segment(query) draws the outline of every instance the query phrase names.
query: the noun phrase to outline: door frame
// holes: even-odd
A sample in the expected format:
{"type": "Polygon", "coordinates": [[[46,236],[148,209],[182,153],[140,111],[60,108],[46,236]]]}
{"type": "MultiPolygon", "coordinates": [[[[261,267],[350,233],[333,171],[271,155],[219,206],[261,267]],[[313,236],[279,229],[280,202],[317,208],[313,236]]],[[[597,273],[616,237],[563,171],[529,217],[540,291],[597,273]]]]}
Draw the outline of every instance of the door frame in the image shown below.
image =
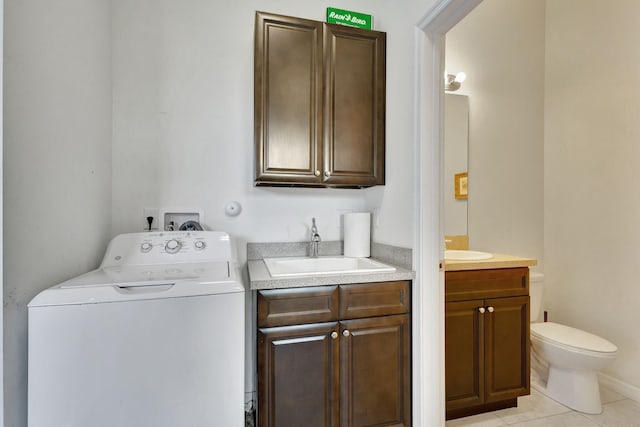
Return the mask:
{"type": "MultiPolygon", "coordinates": [[[[0,189],[3,189],[0,192],[0,224],[4,225],[3,216],[3,193],[4,195],[3,172],[3,137],[4,133],[3,128],[3,119],[4,115],[3,108],[4,103],[3,90],[3,84],[0,84],[0,189]]],[[[3,49],[4,43],[3,39],[4,29],[4,0],[0,0],[0,82],[4,82],[3,71],[3,49]]],[[[3,314],[0,318],[0,355],[2,355],[0,366],[0,384],[4,384],[4,319],[4,310],[3,314]]],[[[3,241],[4,243],[3,230],[4,227],[0,227],[0,289],[4,290],[4,270],[3,266],[4,252],[3,241]]],[[[4,387],[0,387],[0,427],[4,427],[4,387]]],[[[3,296],[4,292],[0,292],[0,302],[3,308],[3,296]]]]}
{"type": "Polygon", "coordinates": [[[415,234],[413,260],[417,276],[417,284],[414,288],[413,333],[413,414],[414,426],[444,426],[445,421],[444,362],[444,281],[443,256],[444,247],[443,176],[443,129],[445,34],[483,0],[437,0],[415,26],[415,74],[414,78],[415,90],[415,122],[414,225],[415,234]]]}

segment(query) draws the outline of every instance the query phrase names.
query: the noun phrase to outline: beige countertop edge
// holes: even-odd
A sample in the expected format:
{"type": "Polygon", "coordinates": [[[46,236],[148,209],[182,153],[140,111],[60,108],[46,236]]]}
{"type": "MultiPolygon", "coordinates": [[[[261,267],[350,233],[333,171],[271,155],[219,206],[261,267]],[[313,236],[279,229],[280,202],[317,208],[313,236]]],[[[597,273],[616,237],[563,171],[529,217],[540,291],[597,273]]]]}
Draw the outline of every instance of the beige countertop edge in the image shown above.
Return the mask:
{"type": "Polygon", "coordinates": [[[502,254],[494,254],[493,258],[485,260],[472,260],[468,261],[450,260],[445,260],[445,271],[479,270],[482,269],[510,268],[537,266],[537,260],[502,254]]]}
{"type": "MultiPolygon", "coordinates": [[[[415,272],[393,265],[396,269],[396,272],[377,273],[322,275],[324,276],[307,276],[283,277],[273,278],[269,273],[263,260],[251,260],[247,262],[250,282],[250,290],[276,289],[315,286],[346,284],[403,280],[411,280],[415,279],[415,272]]],[[[392,265],[386,261],[385,264],[392,265]]]]}

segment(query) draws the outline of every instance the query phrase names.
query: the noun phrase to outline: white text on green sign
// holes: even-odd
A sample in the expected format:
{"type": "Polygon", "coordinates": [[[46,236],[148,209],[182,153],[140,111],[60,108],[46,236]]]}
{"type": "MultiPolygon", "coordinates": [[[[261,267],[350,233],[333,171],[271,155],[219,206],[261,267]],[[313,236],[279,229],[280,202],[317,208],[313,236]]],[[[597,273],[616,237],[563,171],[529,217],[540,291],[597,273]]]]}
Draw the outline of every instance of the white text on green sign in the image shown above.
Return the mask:
{"type": "Polygon", "coordinates": [[[371,15],[350,11],[333,8],[327,8],[327,22],[337,24],[347,25],[365,29],[372,29],[372,19],[371,15]]]}

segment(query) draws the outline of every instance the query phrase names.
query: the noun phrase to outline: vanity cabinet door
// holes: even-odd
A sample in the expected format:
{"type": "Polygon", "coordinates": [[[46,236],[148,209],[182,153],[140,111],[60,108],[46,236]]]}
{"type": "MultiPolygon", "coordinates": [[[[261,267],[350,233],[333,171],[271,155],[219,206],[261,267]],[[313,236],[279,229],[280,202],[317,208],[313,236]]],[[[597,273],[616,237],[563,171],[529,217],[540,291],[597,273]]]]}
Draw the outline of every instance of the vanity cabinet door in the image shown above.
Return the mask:
{"type": "Polygon", "coordinates": [[[386,282],[263,290],[257,291],[257,329],[258,427],[327,427],[386,426],[407,427],[411,425],[410,328],[410,281],[386,282]]]}
{"type": "Polygon", "coordinates": [[[341,336],[340,347],[340,427],[363,426],[394,426],[398,427],[411,425],[410,414],[410,343],[409,316],[405,314],[344,321],[340,322],[341,336]]]}
{"type": "Polygon", "coordinates": [[[258,391],[259,395],[258,414],[258,426],[263,427],[333,427],[338,426],[339,405],[338,401],[339,345],[338,325],[337,322],[301,325],[258,329],[258,391]]]}
{"type": "Polygon", "coordinates": [[[530,319],[529,297],[524,295],[519,297],[490,299],[484,301],[487,308],[485,315],[485,376],[486,402],[501,401],[528,394],[530,390],[530,380],[529,323],[530,319]]]}
{"type": "Polygon", "coordinates": [[[445,352],[446,418],[451,419],[516,406],[517,397],[530,394],[529,305],[529,270],[525,267],[481,270],[451,271],[445,273],[445,352]]]}
{"type": "Polygon", "coordinates": [[[485,315],[479,310],[484,307],[484,300],[445,303],[445,366],[446,410],[450,411],[480,405],[485,402],[484,368],[485,362],[484,343],[485,339],[484,334],[485,315]]]}

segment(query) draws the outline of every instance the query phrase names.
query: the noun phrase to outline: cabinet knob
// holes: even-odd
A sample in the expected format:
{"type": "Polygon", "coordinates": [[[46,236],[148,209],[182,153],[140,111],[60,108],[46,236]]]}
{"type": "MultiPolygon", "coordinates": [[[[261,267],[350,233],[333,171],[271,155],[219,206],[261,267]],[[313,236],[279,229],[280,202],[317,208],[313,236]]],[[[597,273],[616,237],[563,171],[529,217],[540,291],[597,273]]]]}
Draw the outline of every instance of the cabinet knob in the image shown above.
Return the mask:
{"type": "Polygon", "coordinates": [[[331,338],[334,339],[336,339],[338,337],[338,333],[335,331],[334,330],[331,334],[331,338]]]}
{"type": "Polygon", "coordinates": [[[342,333],[344,337],[348,337],[350,334],[349,330],[344,330],[342,333]]]}
{"type": "Polygon", "coordinates": [[[490,305],[487,309],[489,313],[493,313],[494,311],[494,307],[491,306],[490,305]]]}
{"type": "Polygon", "coordinates": [[[320,176],[320,171],[318,170],[316,170],[314,174],[316,176],[320,176]]]}
{"type": "Polygon", "coordinates": [[[484,314],[485,312],[485,308],[483,307],[479,307],[478,309],[479,313],[484,314]]]}
{"type": "Polygon", "coordinates": [[[331,172],[329,171],[325,171],[324,175],[326,176],[324,177],[329,177],[331,176],[331,172]]]}

